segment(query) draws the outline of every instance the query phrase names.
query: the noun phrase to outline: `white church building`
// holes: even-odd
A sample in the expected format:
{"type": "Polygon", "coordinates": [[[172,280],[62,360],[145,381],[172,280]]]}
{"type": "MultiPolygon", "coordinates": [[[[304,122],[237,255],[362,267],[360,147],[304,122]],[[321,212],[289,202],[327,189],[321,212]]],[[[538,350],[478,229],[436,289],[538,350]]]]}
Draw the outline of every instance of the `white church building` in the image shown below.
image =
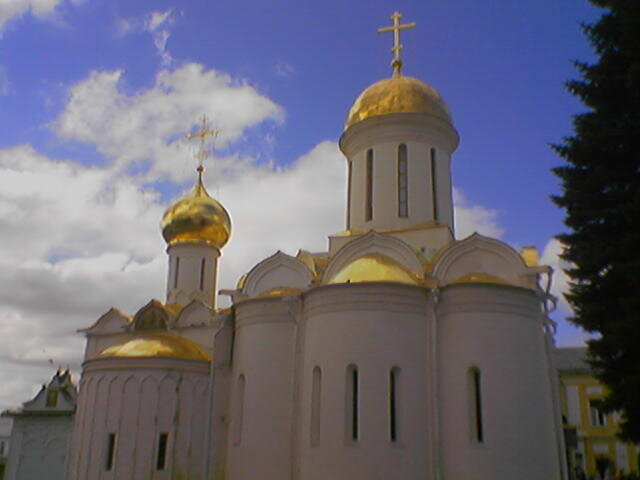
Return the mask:
{"type": "Polygon", "coordinates": [[[546,480],[567,479],[555,371],[551,362],[552,324],[547,315],[549,267],[538,266],[534,249],[518,252],[503,242],[477,234],[456,241],[450,165],[459,140],[449,108],[434,88],[418,79],[401,75],[399,14],[394,14],[393,76],[373,84],[358,96],[348,113],[340,144],[347,166],[346,230],[328,237],[328,250],[320,253],[301,250],[294,256],[278,252],[254,266],[227,294],[232,300],[230,308],[217,308],[219,261],[232,229],[229,213],[205,189],[201,166],[193,193],[169,206],[162,220],[162,233],[167,243],[168,268],[166,302],[152,300],[131,316],[112,308],[84,331],[87,341],[68,469],[72,480],[124,479],[257,480],[546,480]]]}

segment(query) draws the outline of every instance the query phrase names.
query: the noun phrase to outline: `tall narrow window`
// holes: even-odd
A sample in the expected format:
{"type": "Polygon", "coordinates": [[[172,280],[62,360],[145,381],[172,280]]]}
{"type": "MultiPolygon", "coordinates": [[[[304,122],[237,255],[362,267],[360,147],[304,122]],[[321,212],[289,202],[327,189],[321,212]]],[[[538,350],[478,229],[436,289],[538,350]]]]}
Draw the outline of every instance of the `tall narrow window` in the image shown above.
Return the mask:
{"type": "Polygon", "coordinates": [[[312,446],[317,446],[320,440],[321,400],[321,376],[322,378],[321,369],[317,366],[313,369],[312,378],[311,407],[310,442],[312,446]]]}
{"type": "Polygon", "coordinates": [[[471,418],[472,437],[475,442],[482,443],[484,440],[482,405],[481,376],[480,370],[476,367],[470,367],[469,372],[470,402],[471,418]]]}
{"type": "Polygon", "coordinates": [[[597,400],[589,400],[589,405],[590,417],[591,425],[597,427],[601,427],[606,425],[606,416],[602,410],[599,406],[597,400]]]}
{"type": "Polygon", "coordinates": [[[389,437],[391,442],[396,442],[398,439],[398,394],[399,386],[400,368],[396,367],[390,370],[389,379],[389,437]]]}
{"type": "Polygon", "coordinates": [[[156,470],[164,470],[166,465],[167,450],[168,438],[168,433],[164,432],[160,434],[158,440],[158,445],[156,463],[156,470]]]}
{"type": "Polygon", "coordinates": [[[178,257],[176,257],[175,264],[174,283],[174,289],[177,288],[178,284],[178,280],[180,263],[180,258],[178,257]]]}
{"type": "Polygon", "coordinates": [[[347,170],[348,168],[347,175],[347,216],[346,221],[347,229],[350,229],[351,219],[351,194],[352,186],[351,188],[352,176],[352,161],[348,159],[347,164],[347,170]]]}
{"type": "Polygon", "coordinates": [[[206,266],[206,259],[202,257],[201,261],[200,270],[200,278],[199,287],[202,292],[204,289],[205,270],[206,266]]]}
{"type": "Polygon", "coordinates": [[[408,217],[408,177],[407,154],[407,146],[404,144],[400,144],[398,148],[397,170],[398,208],[398,217],[408,217]]]}
{"type": "Polygon", "coordinates": [[[373,217],[373,149],[368,149],[366,155],[366,190],[365,221],[370,221],[373,217]]]}
{"type": "Polygon", "coordinates": [[[346,386],[346,391],[347,395],[346,402],[346,418],[347,436],[351,441],[356,442],[359,440],[359,376],[357,367],[354,365],[350,365],[347,367],[346,386]]]}
{"type": "Polygon", "coordinates": [[[108,433],[107,440],[107,446],[105,467],[107,471],[111,471],[114,465],[116,445],[116,433],[108,433]]]}
{"type": "Polygon", "coordinates": [[[433,219],[438,221],[438,203],[437,198],[438,194],[437,187],[437,175],[436,156],[436,152],[435,148],[430,148],[430,165],[431,181],[432,193],[433,219]]]}
{"type": "Polygon", "coordinates": [[[235,410],[236,410],[235,421],[233,431],[233,441],[234,445],[239,445],[241,442],[242,431],[243,425],[244,403],[245,391],[245,383],[246,383],[244,375],[240,375],[237,381],[236,399],[235,410]]]}

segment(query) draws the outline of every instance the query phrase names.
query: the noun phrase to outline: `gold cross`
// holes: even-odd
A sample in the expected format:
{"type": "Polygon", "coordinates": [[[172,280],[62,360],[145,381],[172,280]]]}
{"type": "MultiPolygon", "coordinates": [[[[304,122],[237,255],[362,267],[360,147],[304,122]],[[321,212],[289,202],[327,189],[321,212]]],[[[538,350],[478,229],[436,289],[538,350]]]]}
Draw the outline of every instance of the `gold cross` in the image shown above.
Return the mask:
{"type": "Polygon", "coordinates": [[[403,17],[402,13],[395,11],[390,18],[393,22],[393,26],[380,28],[377,31],[381,33],[393,32],[394,44],[391,51],[394,55],[391,64],[393,71],[393,77],[401,77],[402,60],[400,54],[403,47],[400,43],[400,31],[403,30],[412,28],[416,26],[415,22],[401,25],[400,21],[403,17]]]}
{"type": "Polygon", "coordinates": [[[198,160],[198,164],[197,171],[201,174],[204,170],[204,161],[208,155],[208,151],[205,147],[205,139],[212,136],[215,137],[220,133],[220,129],[210,129],[209,124],[209,118],[204,114],[201,119],[201,125],[200,130],[186,135],[187,140],[191,140],[195,138],[199,139],[200,143],[198,151],[195,156],[198,160]]]}

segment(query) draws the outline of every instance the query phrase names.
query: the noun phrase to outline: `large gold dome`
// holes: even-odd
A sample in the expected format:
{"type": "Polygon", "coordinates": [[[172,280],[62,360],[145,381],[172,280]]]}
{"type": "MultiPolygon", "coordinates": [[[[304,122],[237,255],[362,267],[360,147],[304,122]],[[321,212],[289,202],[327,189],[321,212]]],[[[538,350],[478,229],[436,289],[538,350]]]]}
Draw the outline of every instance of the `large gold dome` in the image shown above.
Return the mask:
{"type": "Polygon", "coordinates": [[[164,333],[157,333],[153,334],[139,334],[134,337],[111,346],[103,350],[96,358],[142,358],[146,357],[167,358],[201,361],[211,361],[210,356],[199,346],[194,342],[186,338],[164,333]]]}
{"type": "Polygon", "coordinates": [[[191,195],[177,201],[166,210],[163,216],[161,224],[162,234],[166,242],[170,245],[189,243],[203,243],[222,248],[228,241],[231,235],[231,221],[227,212],[221,204],[209,196],[202,182],[202,172],[199,173],[198,181],[191,195]]]}
{"type": "Polygon", "coordinates": [[[345,130],[353,125],[370,117],[395,113],[423,113],[430,114],[448,122],[453,123],[449,109],[438,92],[431,86],[413,77],[396,76],[377,82],[364,90],[351,107],[345,125],[345,130]]]}

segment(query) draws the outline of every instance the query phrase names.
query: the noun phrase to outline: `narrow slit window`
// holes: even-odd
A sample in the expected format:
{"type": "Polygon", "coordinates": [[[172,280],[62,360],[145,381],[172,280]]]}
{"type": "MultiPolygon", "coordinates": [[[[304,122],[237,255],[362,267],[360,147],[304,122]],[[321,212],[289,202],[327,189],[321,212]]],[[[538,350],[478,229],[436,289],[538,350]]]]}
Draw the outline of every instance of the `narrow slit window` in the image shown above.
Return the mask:
{"type": "Polygon", "coordinates": [[[322,375],[320,367],[316,366],[313,370],[312,379],[312,390],[311,397],[312,395],[311,414],[310,437],[311,446],[318,446],[320,441],[321,411],[321,385],[322,375]]]}
{"type": "Polygon", "coordinates": [[[178,280],[180,263],[180,258],[178,257],[176,257],[175,264],[174,283],[174,289],[177,288],[178,284],[178,280]]]}
{"type": "Polygon", "coordinates": [[[237,382],[236,401],[235,407],[236,409],[235,423],[233,431],[233,441],[234,445],[239,445],[241,442],[242,431],[243,425],[244,403],[245,391],[245,385],[246,381],[244,375],[240,375],[237,382]]]}
{"type": "Polygon", "coordinates": [[[398,183],[397,187],[398,191],[398,217],[408,217],[408,175],[407,152],[407,146],[404,144],[400,144],[398,148],[397,171],[397,179],[398,183]]]}
{"type": "Polygon", "coordinates": [[[346,404],[347,410],[347,436],[351,441],[356,442],[359,440],[359,373],[357,367],[354,365],[350,365],[347,369],[347,400],[346,404]]]}
{"type": "Polygon", "coordinates": [[[157,455],[156,468],[158,470],[164,470],[166,466],[167,451],[168,439],[168,433],[164,432],[159,434],[158,443],[157,455]]]}
{"type": "Polygon", "coordinates": [[[348,160],[347,163],[347,208],[346,219],[347,229],[350,229],[351,219],[351,193],[352,187],[351,189],[352,175],[352,164],[351,160],[348,160]]]}
{"type": "Polygon", "coordinates": [[[200,270],[200,280],[199,285],[200,291],[204,291],[205,267],[206,269],[206,259],[202,257],[201,261],[200,270]]]}
{"type": "Polygon", "coordinates": [[[482,408],[481,371],[476,367],[469,368],[470,397],[471,409],[471,423],[473,435],[472,434],[473,440],[479,443],[483,443],[484,439],[484,432],[482,408]]]}
{"type": "Polygon", "coordinates": [[[430,148],[430,165],[431,181],[432,193],[433,219],[438,221],[438,203],[437,198],[438,194],[437,187],[437,174],[436,157],[436,153],[435,148],[430,148]]]}
{"type": "Polygon", "coordinates": [[[368,149],[366,155],[366,194],[365,217],[365,221],[370,221],[373,217],[373,149],[368,149]]]}
{"type": "Polygon", "coordinates": [[[107,471],[111,471],[114,466],[115,455],[116,445],[116,433],[108,433],[107,440],[107,447],[105,467],[107,471]]]}
{"type": "Polygon", "coordinates": [[[390,370],[389,379],[389,437],[391,442],[396,442],[398,439],[398,393],[400,369],[396,367],[390,370]]]}

